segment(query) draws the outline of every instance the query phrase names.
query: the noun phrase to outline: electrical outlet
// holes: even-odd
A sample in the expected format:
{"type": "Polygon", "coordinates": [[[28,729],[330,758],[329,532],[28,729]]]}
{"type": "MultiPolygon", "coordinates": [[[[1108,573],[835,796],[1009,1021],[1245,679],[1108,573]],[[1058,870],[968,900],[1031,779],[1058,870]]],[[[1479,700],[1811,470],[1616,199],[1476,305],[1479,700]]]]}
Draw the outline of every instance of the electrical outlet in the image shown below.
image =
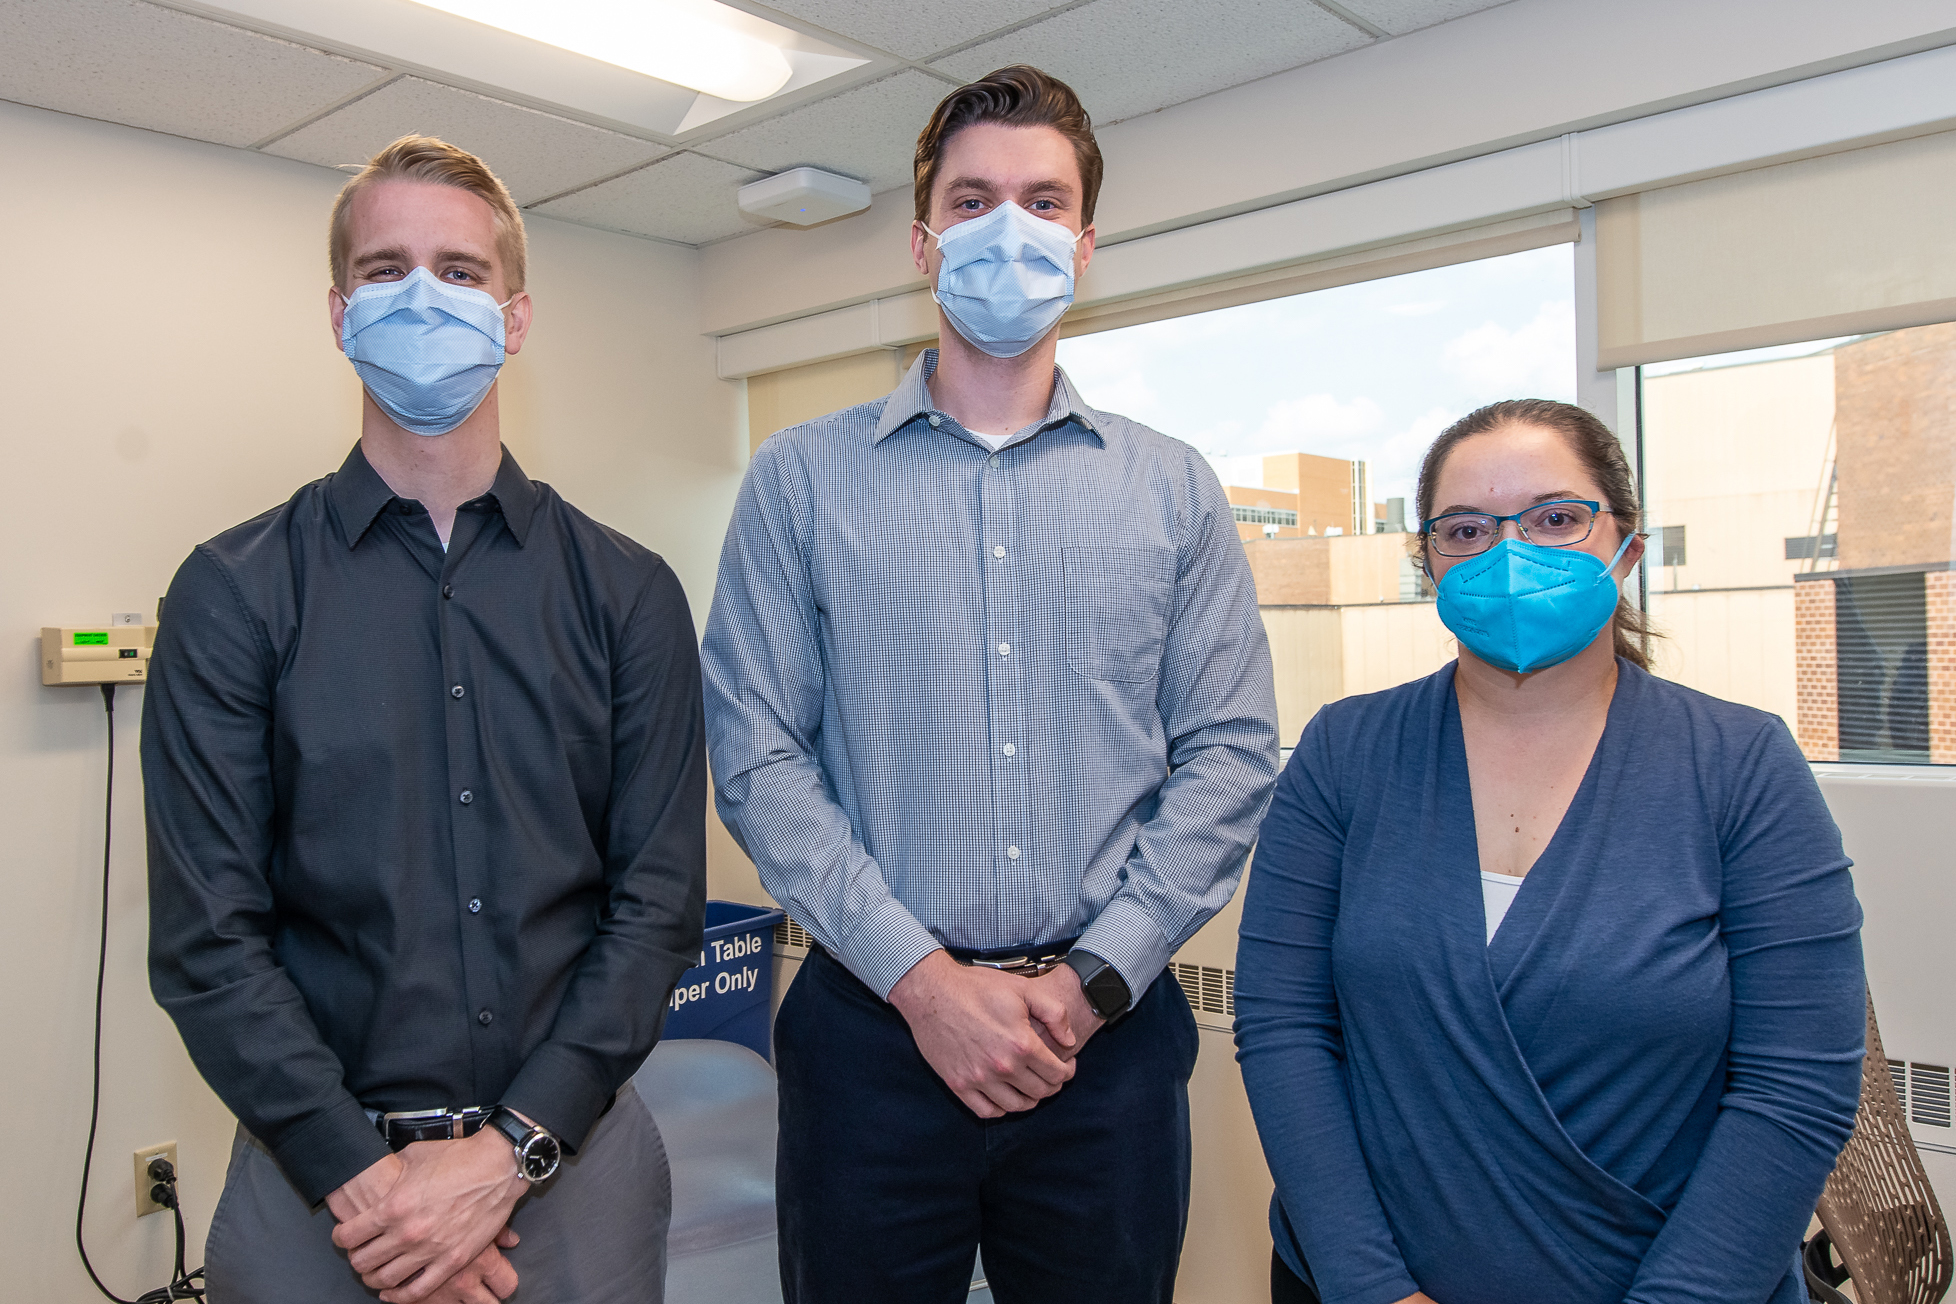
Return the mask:
{"type": "Polygon", "coordinates": [[[147,1170],[151,1160],[160,1156],[168,1161],[174,1170],[180,1172],[177,1166],[177,1143],[172,1141],[145,1147],[134,1152],[134,1173],[137,1217],[163,1211],[166,1207],[158,1204],[150,1198],[150,1192],[155,1182],[147,1170]]]}

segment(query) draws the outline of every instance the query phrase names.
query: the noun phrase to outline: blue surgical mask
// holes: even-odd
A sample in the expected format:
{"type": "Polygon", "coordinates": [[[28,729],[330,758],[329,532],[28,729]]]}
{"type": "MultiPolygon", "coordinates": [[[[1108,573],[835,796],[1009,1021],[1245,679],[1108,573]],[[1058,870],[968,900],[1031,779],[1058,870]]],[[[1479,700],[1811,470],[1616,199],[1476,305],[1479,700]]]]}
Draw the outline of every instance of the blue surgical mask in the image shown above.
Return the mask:
{"type": "Polygon", "coordinates": [[[1576,548],[1550,548],[1515,539],[1504,540],[1485,553],[1457,563],[1438,583],[1437,613],[1446,627],[1479,659],[1505,670],[1523,674],[1562,663],[1587,647],[1610,622],[1619,601],[1619,588],[1611,572],[1635,535],[1627,536],[1607,564],[1592,553],[1576,548]]]}
{"type": "Polygon", "coordinates": [[[363,284],[347,299],[341,334],[342,348],[374,401],[403,429],[422,436],[440,436],[458,427],[476,410],[494,383],[505,358],[504,307],[483,291],[442,282],[425,268],[419,266],[401,281],[363,284]]]}
{"type": "Polygon", "coordinates": [[[991,357],[1008,358],[1022,355],[1049,332],[1074,300],[1073,248],[1080,237],[1053,220],[1037,217],[1009,200],[983,216],[955,224],[941,234],[924,229],[936,238],[942,259],[934,297],[960,336],[991,357]]]}

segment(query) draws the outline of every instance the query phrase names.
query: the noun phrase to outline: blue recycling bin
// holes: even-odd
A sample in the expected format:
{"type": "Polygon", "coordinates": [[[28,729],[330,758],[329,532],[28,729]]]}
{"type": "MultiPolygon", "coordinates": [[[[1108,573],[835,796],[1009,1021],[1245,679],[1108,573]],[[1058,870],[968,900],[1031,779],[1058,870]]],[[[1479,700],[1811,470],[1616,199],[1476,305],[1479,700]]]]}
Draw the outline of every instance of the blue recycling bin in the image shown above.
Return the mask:
{"type": "Polygon", "coordinates": [[[663,1036],[668,1039],[694,1038],[724,1040],[743,1045],[765,1059],[771,1059],[772,930],[786,917],[782,909],[709,899],[705,908],[705,928],[699,964],[682,975],[672,992],[663,1036]]]}

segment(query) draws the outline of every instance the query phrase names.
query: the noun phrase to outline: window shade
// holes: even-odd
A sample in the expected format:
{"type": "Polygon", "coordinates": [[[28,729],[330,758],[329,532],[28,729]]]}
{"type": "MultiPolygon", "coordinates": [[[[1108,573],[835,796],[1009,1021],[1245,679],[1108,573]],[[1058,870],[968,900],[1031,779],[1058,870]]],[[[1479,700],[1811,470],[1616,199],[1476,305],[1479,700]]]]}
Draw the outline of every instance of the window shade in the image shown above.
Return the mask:
{"type": "Polygon", "coordinates": [[[1956,320],[1956,132],[1945,131],[1607,199],[1597,206],[1599,365],[1603,369],[1956,320]]]}

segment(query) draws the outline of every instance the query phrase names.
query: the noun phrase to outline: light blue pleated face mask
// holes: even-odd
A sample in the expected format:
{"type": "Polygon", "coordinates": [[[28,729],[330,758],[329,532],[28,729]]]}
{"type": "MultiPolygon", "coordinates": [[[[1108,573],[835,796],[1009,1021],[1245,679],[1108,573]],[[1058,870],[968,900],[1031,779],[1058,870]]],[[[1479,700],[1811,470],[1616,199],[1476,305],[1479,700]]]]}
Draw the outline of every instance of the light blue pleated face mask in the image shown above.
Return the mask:
{"type": "Polygon", "coordinates": [[[427,268],[417,267],[404,280],[361,285],[347,299],[341,335],[343,349],[376,404],[402,429],[424,436],[440,436],[460,426],[479,406],[494,383],[505,358],[504,307],[482,290],[440,282],[427,268]]]}
{"type": "Polygon", "coordinates": [[[1619,588],[1611,572],[1635,535],[1627,535],[1608,564],[1589,552],[1574,547],[1550,548],[1515,539],[1503,540],[1488,551],[1457,563],[1438,583],[1437,614],[1448,629],[1479,659],[1505,670],[1523,674],[1562,663],[1587,647],[1610,622],[1619,601],[1619,588]]]}
{"type": "Polygon", "coordinates": [[[985,215],[952,225],[942,234],[923,228],[937,239],[942,258],[934,297],[959,335],[993,358],[1021,356],[1050,331],[1074,299],[1073,249],[1080,237],[1057,222],[1035,216],[1009,200],[985,215]]]}

